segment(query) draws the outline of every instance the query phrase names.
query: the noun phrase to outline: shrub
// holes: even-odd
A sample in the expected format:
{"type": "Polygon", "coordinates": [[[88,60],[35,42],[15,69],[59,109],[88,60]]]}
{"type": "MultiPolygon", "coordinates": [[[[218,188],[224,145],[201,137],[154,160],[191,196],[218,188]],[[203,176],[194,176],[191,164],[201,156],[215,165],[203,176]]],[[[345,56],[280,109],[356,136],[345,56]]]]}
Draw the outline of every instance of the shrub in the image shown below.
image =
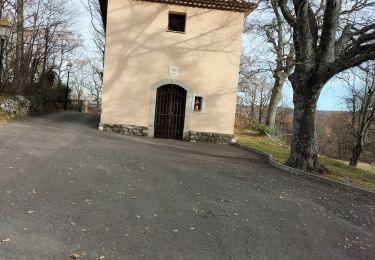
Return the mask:
{"type": "Polygon", "coordinates": [[[267,135],[270,131],[269,127],[267,125],[258,123],[256,124],[251,124],[249,125],[249,129],[253,130],[257,132],[261,135],[267,135]]]}
{"type": "Polygon", "coordinates": [[[6,113],[0,109],[0,124],[2,123],[6,123],[9,119],[8,114],[6,113]]]}

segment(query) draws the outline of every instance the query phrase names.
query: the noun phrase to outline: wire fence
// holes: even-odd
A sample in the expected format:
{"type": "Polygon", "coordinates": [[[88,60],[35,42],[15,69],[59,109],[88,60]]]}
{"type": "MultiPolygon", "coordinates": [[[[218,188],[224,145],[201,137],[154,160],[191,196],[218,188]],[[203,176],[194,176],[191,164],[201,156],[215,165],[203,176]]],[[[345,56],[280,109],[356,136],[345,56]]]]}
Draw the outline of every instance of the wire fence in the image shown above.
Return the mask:
{"type": "Polygon", "coordinates": [[[288,133],[287,128],[286,126],[282,125],[276,125],[272,128],[270,128],[269,132],[269,136],[274,139],[277,140],[282,143],[289,146],[291,142],[291,134],[288,133]]]}

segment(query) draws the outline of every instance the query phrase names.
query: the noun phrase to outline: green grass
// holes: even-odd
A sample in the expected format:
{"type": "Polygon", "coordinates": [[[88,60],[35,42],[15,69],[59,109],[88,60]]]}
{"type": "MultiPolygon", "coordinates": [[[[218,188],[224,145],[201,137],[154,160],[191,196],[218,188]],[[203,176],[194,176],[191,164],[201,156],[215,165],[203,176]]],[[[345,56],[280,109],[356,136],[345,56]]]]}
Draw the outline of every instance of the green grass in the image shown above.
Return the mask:
{"type": "MultiPolygon", "coordinates": [[[[342,161],[330,158],[324,156],[320,156],[319,159],[322,164],[328,168],[328,173],[323,174],[324,177],[334,180],[350,184],[375,191],[375,167],[371,165],[363,163],[359,164],[358,168],[352,167],[342,161]]],[[[271,154],[275,160],[281,163],[286,163],[290,152],[289,148],[275,141],[266,136],[262,136],[252,133],[237,133],[236,137],[239,144],[257,149],[271,154]]]]}
{"type": "Polygon", "coordinates": [[[358,163],[358,168],[360,168],[361,169],[372,173],[375,174],[375,165],[370,164],[361,162],[358,163]]]}
{"type": "MultiPolygon", "coordinates": [[[[3,123],[4,123],[8,122],[9,118],[8,119],[8,114],[6,113],[1,109],[0,110],[0,124],[3,123]]],[[[0,101],[4,100],[5,98],[4,96],[0,96],[0,101]]]]}
{"type": "Polygon", "coordinates": [[[5,123],[9,121],[8,114],[3,111],[0,109],[0,124],[3,123],[5,123]]]}
{"type": "Polygon", "coordinates": [[[266,136],[252,134],[250,135],[238,134],[237,136],[236,134],[237,140],[237,142],[242,145],[258,149],[259,150],[272,154],[273,158],[277,161],[281,163],[285,163],[287,161],[289,154],[289,150],[287,147],[283,146],[276,142],[274,142],[269,138],[266,136]]]}

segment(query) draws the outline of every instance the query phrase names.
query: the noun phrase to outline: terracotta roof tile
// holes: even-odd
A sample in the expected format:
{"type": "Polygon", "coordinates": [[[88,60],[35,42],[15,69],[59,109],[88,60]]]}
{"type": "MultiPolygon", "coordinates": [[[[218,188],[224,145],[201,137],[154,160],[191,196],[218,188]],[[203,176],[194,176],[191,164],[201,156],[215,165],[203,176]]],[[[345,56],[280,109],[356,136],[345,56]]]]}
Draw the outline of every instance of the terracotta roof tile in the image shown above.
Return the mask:
{"type": "Polygon", "coordinates": [[[256,4],[243,0],[135,0],[138,1],[143,1],[159,3],[170,4],[185,6],[204,8],[210,9],[214,9],[230,11],[249,13],[255,9],[256,8],[256,4]]]}

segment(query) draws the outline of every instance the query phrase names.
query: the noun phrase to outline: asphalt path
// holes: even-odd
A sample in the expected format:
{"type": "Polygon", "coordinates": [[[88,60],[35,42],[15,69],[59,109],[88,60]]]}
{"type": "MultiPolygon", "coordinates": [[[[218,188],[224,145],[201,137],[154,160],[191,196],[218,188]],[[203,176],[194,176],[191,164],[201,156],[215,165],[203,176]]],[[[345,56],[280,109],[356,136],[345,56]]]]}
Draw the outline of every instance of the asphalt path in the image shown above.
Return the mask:
{"type": "Polygon", "coordinates": [[[69,112],[62,112],[29,118],[19,122],[0,126],[0,259],[70,259],[69,255],[76,253],[83,259],[94,259],[102,256],[106,259],[375,259],[375,199],[340,190],[274,169],[262,157],[229,145],[222,145],[191,143],[182,141],[123,136],[97,130],[98,116],[69,112]]]}

